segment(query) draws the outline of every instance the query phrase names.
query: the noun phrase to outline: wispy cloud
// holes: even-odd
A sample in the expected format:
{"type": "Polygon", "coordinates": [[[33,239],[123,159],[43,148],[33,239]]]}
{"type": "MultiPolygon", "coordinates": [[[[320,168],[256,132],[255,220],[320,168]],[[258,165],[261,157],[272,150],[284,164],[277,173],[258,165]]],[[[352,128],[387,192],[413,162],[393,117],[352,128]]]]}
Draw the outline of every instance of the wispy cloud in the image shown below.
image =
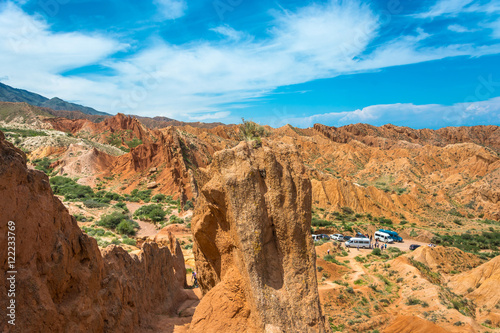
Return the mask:
{"type": "Polygon", "coordinates": [[[438,0],[436,4],[429,9],[427,12],[421,13],[415,16],[422,18],[432,18],[442,16],[444,15],[455,16],[464,10],[465,7],[471,4],[474,0],[438,0]]]}
{"type": "Polygon", "coordinates": [[[458,24],[453,24],[448,26],[448,30],[459,33],[464,33],[477,31],[477,29],[470,29],[458,24]]]}
{"type": "Polygon", "coordinates": [[[182,17],[185,13],[188,7],[186,0],[153,0],[157,6],[162,19],[170,20],[182,17]]]}
{"type": "Polygon", "coordinates": [[[494,21],[493,22],[486,25],[486,26],[492,30],[492,36],[497,39],[500,39],[500,19],[494,21]]]}
{"type": "Polygon", "coordinates": [[[212,28],[211,30],[233,41],[239,41],[245,37],[246,35],[244,32],[238,31],[228,25],[222,25],[215,28],[212,28]]]}

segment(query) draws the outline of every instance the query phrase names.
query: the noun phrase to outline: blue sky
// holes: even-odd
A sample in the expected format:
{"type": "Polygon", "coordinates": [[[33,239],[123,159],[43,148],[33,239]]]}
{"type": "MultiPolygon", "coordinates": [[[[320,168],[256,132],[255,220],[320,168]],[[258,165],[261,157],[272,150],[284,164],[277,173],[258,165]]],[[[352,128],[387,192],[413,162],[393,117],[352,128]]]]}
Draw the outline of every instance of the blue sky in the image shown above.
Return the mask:
{"type": "Polygon", "coordinates": [[[500,125],[500,2],[488,0],[363,1],[359,0],[278,1],[244,0],[11,0],[0,2],[0,80],[4,83],[52,97],[56,96],[111,113],[119,112],[147,116],[164,116],[187,121],[236,123],[243,117],[276,127],[288,123],[305,128],[318,123],[335,126],[361,122],[379,125],[389,123],[417,128],[487,124],[500,125]]]}

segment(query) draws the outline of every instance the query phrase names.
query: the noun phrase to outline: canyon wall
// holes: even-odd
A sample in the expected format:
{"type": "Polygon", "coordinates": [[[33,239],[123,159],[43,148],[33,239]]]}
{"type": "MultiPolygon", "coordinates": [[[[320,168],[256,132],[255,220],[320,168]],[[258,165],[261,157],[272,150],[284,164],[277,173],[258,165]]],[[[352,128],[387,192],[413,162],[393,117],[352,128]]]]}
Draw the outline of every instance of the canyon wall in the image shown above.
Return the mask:
{"type": "Polygon", "coordinates": [[[0,254],[1,261],[0,307],[5,310],[10,300],[6,297],[8,286],[6,282],[9,270],[7,241],[9,220],[15,222],[16,282],[16,326],[9,325],[3,309],[0,319],[0,332],[125,332],[141,331],[151,326],[155,314],[164,314],[173,311],[176,305],[186,299],[183,288],[185,277],[185,269],[177,264],[183,260],[179,245],[172,247],[173,253],[166,247],[160,248],[155,244],[144,244],[140,255],[130,255],[123,249],[112,245],[100,252],[95,240],[82,233],[75,220],[60,201],[52,193],[47,176],[41,172],[27,169],[25,154],[4,139],[4,135],[0,132],[0,254]]]}

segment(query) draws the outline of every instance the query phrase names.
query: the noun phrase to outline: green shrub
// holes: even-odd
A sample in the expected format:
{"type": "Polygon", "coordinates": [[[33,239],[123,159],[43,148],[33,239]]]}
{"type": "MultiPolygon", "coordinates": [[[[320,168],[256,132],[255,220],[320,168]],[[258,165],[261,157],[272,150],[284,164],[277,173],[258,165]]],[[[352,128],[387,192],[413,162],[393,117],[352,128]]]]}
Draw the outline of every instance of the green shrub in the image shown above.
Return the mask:
{"type": "Polygon", "coordinates": [[[341,207],[341,210],[346,214],[350,214],[348,215],[354,214],[354,210],[352,208],[348,207],[344,206],[346,207],[341,207]]]}
{"type": "Polygon", "coordinates": [[[184,210],[186,211],[190,209],[193,209],[194,207],[194,205],[192,201],[191,200],[187,200],[185,205],[184,206],[184,210]]]}
{"type": "Polygon", "coordinates": [[[111,229],[116,229],[116,228],[122,221],[127,220],[128,220],[128,216],[122,213],[116,212],[112,213],[101,217],[101,219],[98,223],[99,226],[102,226],[111,229]]]}
{"type": "Polygon", "coordinates": [[[127,237],[126,239],[124,235],[124,238],[122,239],[122,243],[127,245],[136,246],[137,241],[133,239],[127,237]]]}
{"type": "Polygon", "coordinates": [[[54,194],[64,196],[66,200],[81,200],[90,199],[94,197],[94,193],[91,187],[78,184],[72,179],[61,176],[55,176],[50,179],[50,184],[54,193],[54,194]]]}
{"type": "Polygon", "coordinates": [[[387,225],[392,225],[393,223],[393,221],[391,219],[382,217],[380,218],[379,219],[379,223],[387,225]]]}
{"type": "Polygon", "coordinates": [[[422,302],[418,299],[414,297],[409,297],[407,300],[406,305],[411,305],[409,306],[416,305],[417,305],[421,303],[422,302]]]}
{"type": "Polygon", "coordinates": [[[107,204],[99,202],[93,199],[91,199],[83,201],[83,204],[88,208],[99,208],[106,207],[107,205],[107,204]]]}
{"type": "Polygon", "coordinates": [[[38,170],[42,171],[48,175],[53,171],[53,168],[49,168],[52,163],[47,157],[42,158],[44,159],[36,159],[32,161],[32,165],[33,163],[35,165],[35,169],[38,170]]]}
{"type": "Polygon", "coordinates": [[[379,248],[375,248],[372,250],[372,254],[378,256],[382,255],[381,254],[381,250],[379,248]]]}
{"type": "Polygon", "coordinates": [[[157,203],[164,202],[166,198],[167,197],[163,194],[158,194],[154,195],[151,199],[151,201],[157,203]]]}
{"type": "Polygon", "coordinates": [[[150,220],[154,222],[159,222],[163,221],[166,215],[166,212],[165,212],[160,204],[150,204],[152,205],[147,205],[143,206],[140,208],[134,213],[134,217],[138,218],[142,220],[150,220]]]}
{"type": "Polygon", "coordinates": [[[357,256],[354,258],[357,262],[364,263],[367,261],[366,257],[357,256]]]}
{"type": "Polygon", "coordinates": [[[133,221],[126,219],[128,220],[122,220],[118,225],[116,228],[116,231],[120,234],[131,235],[135,235],[136,231],[135,228],[139,226],[133,221]]]}
{"type": "Polygon", "coordinates": [[[240,131],[241,139],[244,140],[250,141],[255,140],[260,142],[260,138],[268,136],[268,133],[263,126],[257,124],[257,123],[250,121],[248,121],[243,118],[242,119],[242,123],[239,127],[240,131]]]}
{"type": "Polygon", "coordinates": [[[171,215],[169,219],[169,222],[173,224],[180,224],[184,223],[184,220],[183,219],[178,217],[174,215],[171,215]]]}
{"type": "Polygon", "coordinates": [[[321,227],[329,226],[333,225],[333,222],[331,221],[324,220],[313,216],[311,222],[312,226],[321,227]]]}
{"type": "Polygon", "coordinates": [[[143,143],[141,140],[135,137],[130,141],[125,141],[125,142],[130,149],[135,148],[143,143]]]}
{"type": "Polygon", "coordinates": [[[145,202],[147,201],[148,203],[151,199],[151,192],[154,190],[150,190],[140,191],[138,189],[134,189],[130,195],[132,197],[136,197],[140,199],[145,202]]]}

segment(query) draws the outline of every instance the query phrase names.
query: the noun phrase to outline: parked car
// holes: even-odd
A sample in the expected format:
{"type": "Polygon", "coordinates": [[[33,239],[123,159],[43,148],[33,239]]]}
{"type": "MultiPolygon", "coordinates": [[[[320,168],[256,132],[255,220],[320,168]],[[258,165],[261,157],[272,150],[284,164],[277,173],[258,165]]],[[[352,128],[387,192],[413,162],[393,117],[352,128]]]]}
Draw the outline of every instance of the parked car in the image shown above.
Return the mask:
{"type": "Polygon", "coordinates": [[[355,237],[358,238],[369,238],[367,236],[361,233],[357,232],[355,237]]]}
{"type": "Polygon", "coordinates": [[[349,236],[343,236],[345,241],[347,241],[351,239],[353,237],[349,236]]]}
{"type": "Polygon", "coordinates": [[[341,234],[332,234],[334,235],[330,235],[330,239],[340,241],[344,240],[344,236],[341,234]]]}
{"type": "Polygon", "coordinates": [[[324,234],[313,234],[312,237],[314,241],[318,241],[322,239],[326,239],[328,240],[331,238],[328,235],[324,234]]]}
{"type": "Polygon", "coordinates": [[[411,244],[409,248],[412,252],[413,251],[422,245],[412,244],[411,244]]]}
{"type": "Polygon", "coordinates": [[[348,247],[371,248],[370,247],[370,240],[367,238],[351,238],[351,239],[345,242],[345,246],[348,247]]]}

